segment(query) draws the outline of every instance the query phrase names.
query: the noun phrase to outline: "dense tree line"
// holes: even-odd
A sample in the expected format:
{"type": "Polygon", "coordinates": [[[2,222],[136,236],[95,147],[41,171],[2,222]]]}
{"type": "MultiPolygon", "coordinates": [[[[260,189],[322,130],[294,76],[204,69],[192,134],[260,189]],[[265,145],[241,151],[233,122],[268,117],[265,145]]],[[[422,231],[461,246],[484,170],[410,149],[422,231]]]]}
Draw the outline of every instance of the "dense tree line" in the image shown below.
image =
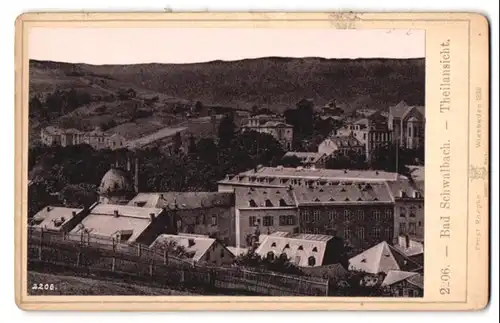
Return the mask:
{"type": "Polygon", "coordinates": [[[35,118],[41,121],[49,121],[55,118],[70,112],[81,106],[91,103],[92,99],[90,94],[85,91],[73,89],[65,91],[59,90],[46,94],[44,97],[36,95],[30,98],[29,103],[29,114],[30,118],[35,118]]]}

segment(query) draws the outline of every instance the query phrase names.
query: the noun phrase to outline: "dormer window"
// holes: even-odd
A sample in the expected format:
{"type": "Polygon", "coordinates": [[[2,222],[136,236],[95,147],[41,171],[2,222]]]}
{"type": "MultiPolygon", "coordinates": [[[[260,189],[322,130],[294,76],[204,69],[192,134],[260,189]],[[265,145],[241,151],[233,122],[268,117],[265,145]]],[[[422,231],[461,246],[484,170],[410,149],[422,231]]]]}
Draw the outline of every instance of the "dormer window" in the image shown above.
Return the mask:
{"type": "Polygon", "coordinates": [[[272,200],[266,199],[265,202],[265,206],[268,207],[273,207],[273,205],[271,201],[272,200]]]}
{"type": "Polygon", "coordinates": [[[250,200],[249,201],[249,206],[252,207],[257,207],[257,206],[256,202],[252,199],[250,200]]]}
{"type": "Polygon", "coordinates": [[[317,252],[318,251],[317,247],[315,247],[311,250],[314,252],[317,252]]]}
{"type": "Polygon", "coordinates": [[[286,244],[283,249],[289,249],[290,248],[289,244],[286,244]]]}
{"type": "Polygon", "coordinates": [[[280,202],[279,202],[282,207],[288,206],[285,200],[284,199],[280,199],[280,202]]]}
{"type": "Polygon", "coordinates": [[[276,247],[276,242],[273,242],[271,245],[271,247],[276,247]]]}

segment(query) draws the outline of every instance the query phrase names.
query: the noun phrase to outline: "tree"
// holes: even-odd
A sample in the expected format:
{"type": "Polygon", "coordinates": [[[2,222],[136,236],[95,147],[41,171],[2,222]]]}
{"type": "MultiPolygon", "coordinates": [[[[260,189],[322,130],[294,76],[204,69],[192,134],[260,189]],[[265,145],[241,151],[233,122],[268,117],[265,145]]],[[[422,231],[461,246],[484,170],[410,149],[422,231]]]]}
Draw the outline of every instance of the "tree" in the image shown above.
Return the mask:
{"type": "Polygon", "coordinates": [[[303,164],[302,163],[301,159],[296,156],[284,156],[281,161],[281,165],[285,167],[292,167],[294,168],[299,166],[303,164]]]}
{"type": "Polygon", "coordinates": [[[72,185],[68,185],[61,191],[59,196],[60,200],[65,206],[74,208],[78,208],[89,207],[98,200],[97,187],[96,185],[82,183],[80,184],[72,185]]]}
{"type": "Polygon", "coordinates": [[[219,142],[222,146],[226,146],[227,145],[231,142],[234,137],[235,133],[235,129],[236,127],[234,121],[234,117],[233,113],[227,113],[222,119],[219,125],[218,132],[219,142]]]}
{"type": "Polygon", "coordinates": [[[31,117],[35,116],[40,115],[42,118],[46,116],[43,116],[44,108],[42,103],[39,97],[38,96],[34,96],[30,98],[29,103],[29,113],[30,117],[31,117]]]}
{"type": "Polygon", "coordinates": [[[376,169],[382,170],[390,172],[397,172],[405,175],[409,174],[409,170],[407,166],[413,163],[411,155],[405,148],[397,146],[399,144],[388,144],[390,145],[381,146],[373,150],[372,153],[370,165],[371,168],[376,169]]]}
{"type": "Polygon", "coordinates": [[[325,164],[325,168],[330,169],[367,169],[368,165],[365,158],[365,155],[354,151],[351,151],[346,154],[336,151],[326,160],[325,164]]]}

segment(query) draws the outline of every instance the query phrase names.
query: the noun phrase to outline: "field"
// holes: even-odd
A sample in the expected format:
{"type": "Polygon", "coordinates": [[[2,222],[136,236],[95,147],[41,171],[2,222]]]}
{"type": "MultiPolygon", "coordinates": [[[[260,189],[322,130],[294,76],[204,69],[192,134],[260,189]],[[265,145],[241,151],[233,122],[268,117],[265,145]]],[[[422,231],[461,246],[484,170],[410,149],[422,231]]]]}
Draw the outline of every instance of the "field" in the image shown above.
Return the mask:
{"type": "Polygon", "coordinates": [[[63,275],[58,275],[29,271],[28,274],[28,293],[31,295],[138,295],[196,295],[196,294],[168,289],[119,282],[117,281],[79,277],[75,277],[63,275]],[[34,285],[39,286],[39,284],[49,284],[49,290],[41,289],[33,289],[34,285]],[[50,290],[50,284],[53,284],[54,290],[50,290]]]}

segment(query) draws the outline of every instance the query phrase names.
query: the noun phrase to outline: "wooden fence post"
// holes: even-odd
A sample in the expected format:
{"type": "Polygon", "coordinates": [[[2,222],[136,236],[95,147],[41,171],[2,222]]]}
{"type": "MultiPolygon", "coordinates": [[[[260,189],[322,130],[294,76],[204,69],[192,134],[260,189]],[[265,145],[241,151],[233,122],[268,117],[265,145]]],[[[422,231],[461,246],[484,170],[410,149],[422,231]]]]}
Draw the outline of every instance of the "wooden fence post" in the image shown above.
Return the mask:
{"type": "Polygon", "coordinates": [[[112,262],[112,272],[115,272],[116,260],[116,259],[113,255],[112,262]]]}
{"type": "Polygon", "coordinates": [[[164,265],[167,265],[168,263],[168,255],[166,249],[164,249],[163,254],[163,261],[164,265]]]}
{"type": "Polygon", "coordinates": [[[153,268],[154,266],[153,261],[151,261],[149,267],[149,275],[152,276],[153,276],[153,268]]]}
{"type": "Polygon", "coordinates": [[[330,280],[329,277],[326,281],[326,296],[329,296],[330,280]]]}
{"type": "Polygon", "coordinates": [[[139,244],[137,244],[137,254],[140,258],[141,254],[141,245],[139,244]]]}

